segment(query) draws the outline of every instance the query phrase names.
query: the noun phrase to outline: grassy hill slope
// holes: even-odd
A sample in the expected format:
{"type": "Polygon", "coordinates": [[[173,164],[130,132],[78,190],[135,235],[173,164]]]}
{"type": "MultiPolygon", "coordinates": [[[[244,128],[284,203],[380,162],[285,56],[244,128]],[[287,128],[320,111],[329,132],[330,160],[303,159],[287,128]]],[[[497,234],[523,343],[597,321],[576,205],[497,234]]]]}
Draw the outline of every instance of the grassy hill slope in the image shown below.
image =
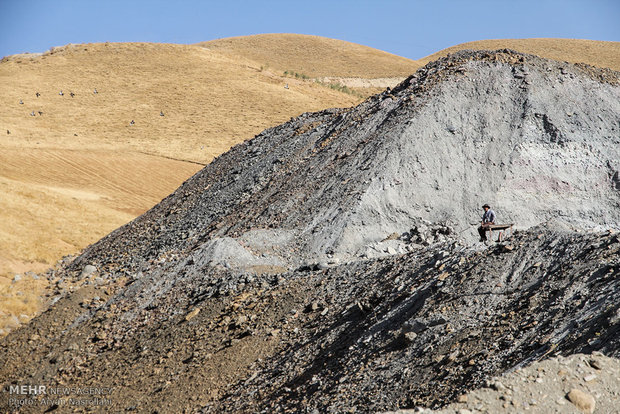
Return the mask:
{"type": "Polygon", "coordinates": [[[415,61],[365,46],[344,41],[316,36],[293,34],[263,34],[259,35],[218,39],[198,44],[203,47],[234,58],[246,58],[266,67],[280,71],[292,71],[301,73],[312,78],[331,77],[355,77],[364,79],[394,77],[405,77],[416,71],[421,66],[415,61]]]}
{"type": "Polygon", "coordinates": [[[460,50],[468,49],[479,50],[491,50],[507,48],[521,52],[540,56],[546,58],[574,63],[586,63],[593,66],[609,68],[620,72],[620,42],[571,39],[540,38],[532,39],[506,39],[484,40],[469,42],[450,47],[418,60],[422,65],[460,50]]]}
{"type": "Polygon", "coordinates": [[[290,88],[284,89],[284,80],[245,61],[241,62],[197,46],[158,44],[94,44],[90,45],[71,45],[56,49],[41,56],[21,55],[4,59],[0,66],[0,83],[9,86],[0,92],[0,102],[2,106],[2,127],[12,133],[0,142],[3,147],[43,147],[124,149],[205,163],[234,144],[302,112],[334,106],[348,106],[357,102],[359,98],[311,83],[288,81],[290,88]]]}

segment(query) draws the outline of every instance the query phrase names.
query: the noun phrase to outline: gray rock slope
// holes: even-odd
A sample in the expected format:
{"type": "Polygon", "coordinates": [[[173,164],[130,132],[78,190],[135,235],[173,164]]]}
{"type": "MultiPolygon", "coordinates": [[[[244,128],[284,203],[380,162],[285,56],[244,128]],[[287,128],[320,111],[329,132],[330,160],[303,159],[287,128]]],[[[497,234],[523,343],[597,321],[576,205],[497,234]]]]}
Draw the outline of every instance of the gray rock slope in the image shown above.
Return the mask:
{"type": "Polygon", "coordinates": [[[421,221],[445,223],[471,242],[474,236],[469,224],[479,221],[481,203],[490,203],[503,223],[514,223],[520,229],[553,219],[584,228],[618,227],[620,220],[620,92],[618,74],[504,51],[495,53],[466,51],[428,65],[394,89],[378,95],[351,109],[305,114],[237,146],[205,168],[154,209],[90,248],[78,263],[127,264],[123,256],[131,253],[133,268],[164,255],[198,248],[211,253],[210,262],[240,267],[272,265],[294,268],[306,262],[348,261],[386,247],[380,243],[392,233],[400,235],[419,225],[421,221]]]}
{"type": "MultiPolygon", "coordinates": [[[[620,357],[620,239],[610,228],[620,224],[620,87],[617,72],[555,62],[506,50],[494,52],[462,52],[428,65],[394,89],[371,98],[356,107],[305,114],[233,148],[206,167],[150,211],[88,248],[80,257],[49,274],[63,294],[47,311],[0,342],[0,411],[19,411],[8,403],[8,384],[31,384],[109,387],[113,411],[162,412],[371,412],[417,406],[440,407],[493,376],[550,356],[597,351],[620,357]],[[492,204],[502,220],[523,228],[504,244],[483,245],[470,243],[483,201],[492,204]],[[96,272],[84,273],[85,266],[95,266],[96,272]]],[[[43,412],[40,399],[21,412],[43,412]]],[[[56,406],[58,412],[71,411],[71,406],[56,406]]]]}

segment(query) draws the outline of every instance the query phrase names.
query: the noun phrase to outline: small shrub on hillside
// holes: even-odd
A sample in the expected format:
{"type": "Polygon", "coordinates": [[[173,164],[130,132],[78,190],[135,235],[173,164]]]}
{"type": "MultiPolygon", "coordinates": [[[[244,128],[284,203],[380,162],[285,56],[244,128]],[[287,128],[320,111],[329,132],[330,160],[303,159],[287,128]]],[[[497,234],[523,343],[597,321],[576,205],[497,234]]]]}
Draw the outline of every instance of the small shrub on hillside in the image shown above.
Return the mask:
{"type": "Polygon", "coordinates": [[[330,82],[332,83],[326,83],[316,79],[315,82],[322,86],[344,93],[360,97],[364,97],[363,95],[356,91],[349,88],[345,85],[338,83],[330,82]]]}
{"type": "Polygon", "coordinates": [[[294,77],[298,79],[301,79],[306,80],[311,78],[309,76],[305,74],[286,70],[288,71],[284,71],[284,76],[289,76],[294,77]]]}

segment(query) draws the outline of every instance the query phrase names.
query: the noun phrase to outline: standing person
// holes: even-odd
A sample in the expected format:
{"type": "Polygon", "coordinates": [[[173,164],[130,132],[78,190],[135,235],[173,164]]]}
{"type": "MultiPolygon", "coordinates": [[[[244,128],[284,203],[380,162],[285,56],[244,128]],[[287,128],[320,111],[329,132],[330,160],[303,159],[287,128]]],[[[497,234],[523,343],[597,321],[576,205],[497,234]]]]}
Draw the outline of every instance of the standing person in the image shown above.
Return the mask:
{"type": "Polygon", "coordinates": [[[480,235],[480,241],[482,242],[487,241],[486,232],[489,227],[495,223],[496,215],[494,211],[490,207],[488,204],[485,204],[481,207],[484,209],[484,213],[482,217],[481,224],[478,228],[478,231],[480,235]]]}

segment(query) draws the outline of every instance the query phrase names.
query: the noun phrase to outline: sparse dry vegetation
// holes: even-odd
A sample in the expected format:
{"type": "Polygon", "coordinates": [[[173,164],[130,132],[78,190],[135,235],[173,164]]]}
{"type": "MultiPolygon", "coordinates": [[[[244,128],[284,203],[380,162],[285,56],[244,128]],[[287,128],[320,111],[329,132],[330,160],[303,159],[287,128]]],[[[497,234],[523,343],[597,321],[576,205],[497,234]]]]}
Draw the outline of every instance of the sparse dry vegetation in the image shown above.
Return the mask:
{"type": "Polygon", "coordinates": [[[15,280],[11,278],[0,275],[0,338],[12,329],[29,320],[41,309],[42,301],[42,297],[48,282],[43,278],[36,279],[30,274],[24,276],[20,275],[20,280],[15,280]]]}
{"type": "Polygon", "coordinates": [[[275,70],[303,73],[311,78],[330,77],[355,77],[367,79],[398,76],[405,77],[411,74],[421,66],[418,62],[369,47],[344,41],[317,36],[293,34],[262,34],[260,35],[227,38],[199,43],[204,48],[238,60],[242,59],[254,62],[266,62],[275,70]]]}

